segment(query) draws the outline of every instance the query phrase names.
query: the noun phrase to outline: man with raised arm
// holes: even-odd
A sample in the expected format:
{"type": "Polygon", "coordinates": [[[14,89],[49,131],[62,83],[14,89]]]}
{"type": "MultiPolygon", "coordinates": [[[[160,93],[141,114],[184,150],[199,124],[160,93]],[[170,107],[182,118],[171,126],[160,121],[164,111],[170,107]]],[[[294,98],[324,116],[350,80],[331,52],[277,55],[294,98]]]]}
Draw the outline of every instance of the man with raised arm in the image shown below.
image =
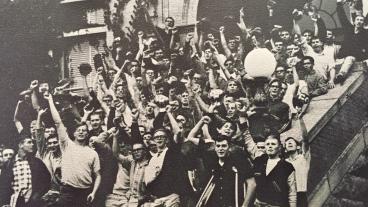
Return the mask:
{"type": "Polygon", "coordinates": [[[59,203],[60,206],[80,207],[81,206],[91,206],[101,182],[100,167],[100,163],[98,155],[94,150],[88,147],[88,130],[87,125],[83,124],[76,126],[74,132],[74,141],[70,138],[58,112],[54,104],[53,98],[49,93],[44,96],[48,102],[53,119],[57,129],[62,156],[62,181],[64,185],[61,188],[61,193],[59,203]]]}

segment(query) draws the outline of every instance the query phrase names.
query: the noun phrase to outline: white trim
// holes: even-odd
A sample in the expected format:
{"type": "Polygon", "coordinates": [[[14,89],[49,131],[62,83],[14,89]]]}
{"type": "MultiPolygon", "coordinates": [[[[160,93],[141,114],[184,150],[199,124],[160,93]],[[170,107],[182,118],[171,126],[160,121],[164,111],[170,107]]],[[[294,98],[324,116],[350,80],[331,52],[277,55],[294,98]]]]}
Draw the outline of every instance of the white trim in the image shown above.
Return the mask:
{"type": "Polygon", "coordinates": [[[70,37],[86,35],[94,34],[99,33],[103,33],[107,32],[107,26],[99,26],[101,27],[96,27],[80,29],[76,31],[67,32],[63,32],[63,37],[70,37]]]}
{"type": "Polygon", "coordinates": [[[82,2],[87,0],[63,0],[59,3],[62,4],[64,4],[78,2],[82,2]]]}

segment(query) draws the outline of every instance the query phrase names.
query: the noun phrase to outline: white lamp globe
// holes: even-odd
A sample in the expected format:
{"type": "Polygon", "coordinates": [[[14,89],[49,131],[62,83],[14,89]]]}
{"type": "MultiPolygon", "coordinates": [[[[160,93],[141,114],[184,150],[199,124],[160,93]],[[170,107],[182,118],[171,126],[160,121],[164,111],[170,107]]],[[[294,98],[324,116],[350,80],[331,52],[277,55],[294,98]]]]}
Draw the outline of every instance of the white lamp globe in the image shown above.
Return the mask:
{"type": "Polygon", "coordinates": [[[271,76],[274,72],[277,62],[274,56],[268,49],[264,48],[259,48],[252,50],[245,58],[244,62],[244,66],[245,70],[249,76],[256,78],[257,77],[271,77],[271,76]]]}

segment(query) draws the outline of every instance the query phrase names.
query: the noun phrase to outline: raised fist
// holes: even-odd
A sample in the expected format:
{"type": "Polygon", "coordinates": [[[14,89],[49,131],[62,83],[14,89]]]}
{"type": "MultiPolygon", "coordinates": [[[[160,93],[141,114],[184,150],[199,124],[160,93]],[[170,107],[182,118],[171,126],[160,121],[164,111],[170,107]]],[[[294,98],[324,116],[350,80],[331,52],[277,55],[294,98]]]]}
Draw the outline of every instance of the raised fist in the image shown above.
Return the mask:
{"type": "Polygon", "coordinates": [[[190,42],[191,40],[192,38],[193,40],[193,34],[192,33],[188,33],[186,36],[186,42],[190,42]]]}
{"type": "Polygon", "coordinates": [[[203,116],[201,119],[204,124],[209,124],[211,122],[211,118],[208,116],[203,116]]]}
{"type": "Polygon", "coordinates": [[[219,32],[222,33],[225,31],[225,27],[223,26],[222,25],[219,29],[219,32]]]}
{"type": "Polygon", "coordinates": [[[168,97],[167,97],[163,95],[157,95],[155,99],[155,103],[158,107],[162,109],[162,108],[166,108],[167,104],[168,106],[169,101],[168,97]]]}
{"type": "Polygon", "coordinates": [[[139,111],[135,108],[134,107],[131,111],[133,120],[136,121],[138,120],[139,115],[139,111]]]}
{"type": "Polygon", "coordinates": [[[175,27],[174,26],[171,30],[171,31],[173,35],[177,33],[178,33],[178,29],[175,27]]]}
{"type": "Polygon", "coordinates": [[[38,85],[38,80],[34,80],[31,82],[30,89],[34,90],[32,89],[35,89],[38,85]]]}

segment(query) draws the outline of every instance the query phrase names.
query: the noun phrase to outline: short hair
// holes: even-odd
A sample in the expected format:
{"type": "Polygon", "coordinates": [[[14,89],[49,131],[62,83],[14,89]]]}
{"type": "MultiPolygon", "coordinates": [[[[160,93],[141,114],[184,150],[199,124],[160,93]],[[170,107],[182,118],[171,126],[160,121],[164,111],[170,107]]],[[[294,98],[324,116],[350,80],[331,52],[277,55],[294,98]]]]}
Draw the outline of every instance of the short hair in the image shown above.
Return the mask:
{"type": "Polygon", "coordinates": [[[89,132],[87,123],[81,122],[83,123],[76,123],[72,131],[74,134],[78,128],[82,126],[86,126],[88,132],[89,132]]]}
{"type": "Polygon", "coordinates": [[[101,120],[102,120],[102,114],[97,112],[94,112],[90,114],[89,118],[90,118],[95,115],[98,115],[101,120]]]}
{"type": "Polygon", "coordinates": [[[151,132],[147,130],[146,131],[142,136],[149,135],[153,136],[152,135],[152,132],[151,132]]]}
{"type": "Polygon", "coordinates": [[[226,140],[229,144],[230,140],[230,137],[223,135],[218,136],[215,140],[214,138],[215,144],[217,142],[221,142],[226,140]]]}
{"type": "Polygon", "coordinates": [[[305,60],[310,60],[313,65],[314,63],[314,58],[310,56],[305,56],[301,59],[301,63],[304,63],[305,60]]]}
{"type": "Polygon", "coordinates": [[[299,144],[300,146],[300,142],[293,137],[287,137],[284,142],[286,143],[288,140],[294,140],[298,146],[299,144]]]}
{"type": "Polygon", "coordinates": [[[158,127],[160,128],[155,129],[153,133],[152,132],[153,135],[157,133],[157,132],[161,132],[160,131],[165,133],[167,137],[169,134],[169,133],[167,129],[163,127],[158,127]]]}
{"type": "Polygon", "coordinates": [[[166,17],[165,20],[165,21],[169,19],[171,19],[175,24],[175,19],[173,17],[169,16],[170,17],[166,17]]]}
{"type": "Polygon", "coordinates": [[[285,71],[288,67],[286,64],[282,63],[277,63],[276,67],[275,68],[275,69],[281,67],[285,69],[285,71]]]}
{"type": "Polygon", "coordinates": [[[324,42],[322,38],[318,36],[313,36],[311,40],[312,40],[312,41],[317,39],[321,41],[323,43],[324,42]]]}
{"type": "Polygon", "coordinates": [[[355,13],[356,17],[355,15],[354,20],[355,21],[357,17],[363,17],[361,18],[365,19],[364,15],[357,13],[359,14],[355,13]]]}
{"type": "Polygon", "coordinates": [[[267,136],[265,140],[266,141],[269,139],[273,139],[277,140],[280,146],[281,146],[281,142],[280,137],[275,136],[274,134],[271,134],[267,136]]]}
{"type": "Polygon", "coordinates": [[[230,57],[231,58],[227,58],[224,63],[225,64],[230,61],[234,63],[234,61],[235,63],[234,58],[230,57]]]}
{"type": "Polygon", "coordinates": [[[203,49],[203,51],[210,49],[212,53],[213,51],[214,53],[214,49],[213,49],[208,41],[207,40],[204,44],[203,49]]]}
{"type": "Polygon", "coordinates": [[[302,34],[303,36],[305,33],[309,33],[313,35],[313,31],[309,29],[307,29],[303,31],[302,34]]]}
{"type": "Polygon", "coordinates": [[[20,136],[18,139],[18,144],[22,144],[26,141],[25,140],[29,139],[34,140],[29,136],[20,136]]]}
{"type": "Polygon", "coordinates": [[[104,98],[109,98],[113,99],[113,96],[109,94],[107,94],[102,97],[104,98]]]}
{"type": "Polygon", "coordinates": [[[268,84],[269,86],[276,82],[277,82],[278,86],[281,87],[281,81],[279,79],[275,78],[271,79],[271,80],[268,84]]]}
{"type": "Polygon", "coordinates": [[[58,139],[58,137],[55,133],[55,135],[51,135],[45,140],[47,141],[54,138],[58,139]]]}

